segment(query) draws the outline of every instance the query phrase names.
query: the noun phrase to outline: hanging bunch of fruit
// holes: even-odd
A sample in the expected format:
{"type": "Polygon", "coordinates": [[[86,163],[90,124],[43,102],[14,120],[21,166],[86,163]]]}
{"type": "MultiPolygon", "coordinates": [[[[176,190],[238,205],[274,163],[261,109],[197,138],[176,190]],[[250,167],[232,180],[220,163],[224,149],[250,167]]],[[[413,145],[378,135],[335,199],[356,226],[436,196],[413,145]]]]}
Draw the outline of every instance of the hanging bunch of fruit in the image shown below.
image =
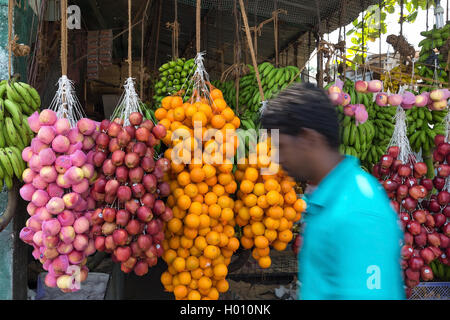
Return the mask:
{"type": "Polygon", "coordinates": [[[282,171],[278,164],[271,162],[270,157],[272,151],[270,138],[267,139],[256,144],[256,153],[250,153],[243,163],[238,162],[238,167],[235,173],[236,178],[239,183],[238,199],[235,203],[234,210],[236,217],[236,222],[243,230],[243,235],[240,240],[243,248],[252,250],[252,255],[262,269],[271,267],[270,246],[279,252],[286,249],[287,245],[293,238],[293,231],[294,223],[300,220],[302,214],[306,208],[305,200],[298,198],[294,188],[296,183],[282,171]]]}
{"type": "Polygon", "coordinates": [[[22,181],[22,174],[26,167],[22,159],[21,154],[23,149],[30,144],[35,134],[30,128],[28,122],[28,118],[39,109],[41,102],[40,97],[36,90],[27,84],[13,80],[4,80],[0,82],[0,191],[5,184],[8,189],[12,188],[14,176],[18,179],[22,181]]]}
{"type": "Polygon", "coordinates": [[[196,71],[194,78],[197,85],[190,101],[185,103],[180,96],[167,96],[162,101],[162,107],[154,113],[160,124],[166,127],[168,135],[163,141],[168,147],[164,154],[171,160],[170,193],[166,204],[172,209],[174,218],[165,224],[164,257],[169,269],[161,275],[161,281],[167,291],[174,293],[176,299],[196,300],[201,299],[218,299],[220,293],[226,292],[229,286],[226,278],[231,257],[240,245],[235,235],[234,201],[232,195],[236,192],[237,186],[233,173],[232,159],[237,149],[238,143],[235,131],[240,125],[240,121],[226,102],[221,91],[211,86],[208,88],[204,79],[204,70],[201,53],[196,58],[197,70],[203,70],[203,73],[196,71]],[[208,134],[213,138],[207,139],[208,134]]]}
{"type": "Polygon", "coordinates": [[[181,90],[185,90],[183,96],[185,102],[192,96],[192,86],[191,79],[195,69],[194,59],[187,60],[184,58],[180,58],[176,60],[164,63],[159,69],[159,78],[155,85],[155,94],[153,98],[155,105],[154,109],[160,108],[162,99],[166,96],[175,94],[181,90]]]}
{"type": "Polygon", "coordinates": [[[94,241],[92,237],[92,224],[91,215],[96,206],[95,201],[90,195],[90,189],[96,178],[93,162],[95,139],[98,134],[98,124],[91,120],[84,118],[79,121],[76,127],[72,128],[67,118],[57,119],[57,115],[53,110],[45,109],[40,114],[36,112],[27,119],[31,130],[38,135],[31,140],[31,146],[25,148],[22,153],[23,160],[27,162],[28,168],[23,171],[23,180],[25,184],[20,190],[20,196],[29,203],[26,209],[30,216],[20,234],[20,238],[26,243],[34,246],[33,257],[42,263],[44,269],[48,272],[45,278],[45,284],[50,287],[57,287],[66,292],[71,292],[79,289],[79,283],[87,278],[88,270],[86,266],[87,257],[95,252],[94,241]]]}
{"type": "Polygon", "coordinates": [[[398,92],[401,86],[407,84],[416,84],[422,78],[419,74],[419,68],[417,64],[414,65],[414,76],[412,76],[413,72],[412,65],[399,64],[393,68],[389,71],[381,74],[380,79],[383,83],[385,93],[386,92],[398,92]]]}
{"type": "MultiPolygon", "coordinates": [[[[299,82],[301,81],[298,67],[290,66],[277,68],[268,62],[264,62],[257,67],[261,78],[261,83],[265,99],[268,100],[276,96],[280,92],[285,89],[288,85],[294,81],[299,82]]],[[[246,107],[246,110],[243,115],[242,118],[253,122],[255,128],[259,120],[259,111],[261,107],[262,98],[259,92],[256,74],[252,66],[248,66],[251,72],[244,76],[240,80],[239,99],[239,103],[246,107]]]]}
{"type": "Polygon", "coordinates": [[[121,263],[121,270],[126,273],[134,271],[137,276],[145,275],[148,271],[148,267],[156,265],[158,257],[162,256],[163,250],[161,243],[164,237],[162,229],[163,221],[167,221],[172,218],[172,211],[164,205],[164,200],[169,193],[169,184],[163,181],[165,175],[169,168],[169,161],[163,157],[155,160],[158,156],[153,149],[166,134],[166,129],[160,125],[154,125],[152,121],[148,120],[143,121],[143,115],[138,112],[132,112],[129,117],[129,125],[123,127],[123,119],[117,118],[112,121],[102,120],[100,127],[100,132],[96,139],[97,151],[93,158],[94,164],[100,171],[99,176],[92,190],[91,194],[97,202],[97,208],[92,216],[93,228],[93,233],[95,237],[95,248],[99,251],[104,251],[112,254],[113,261],[121,263]]]}
{"type": "MultiPolygon", "coordinates": [[[[421,49],[419,56],[418,69],[419,69],[418,74],[422,77],[424,77],[437,80],[443,83],[448,83],[448,65],[447,67],[448,52],[450,48],[450,22],[448,22],[443,28],[439,29],[434,28],[431,30],[419,33],[426,38],[419,42],[421,49]]],[[[434,81],[428,80],[422,82],[432,85],[434,81]]],[[[429,91],[429,88],[423,87],[420,92],[429,91]]]]}

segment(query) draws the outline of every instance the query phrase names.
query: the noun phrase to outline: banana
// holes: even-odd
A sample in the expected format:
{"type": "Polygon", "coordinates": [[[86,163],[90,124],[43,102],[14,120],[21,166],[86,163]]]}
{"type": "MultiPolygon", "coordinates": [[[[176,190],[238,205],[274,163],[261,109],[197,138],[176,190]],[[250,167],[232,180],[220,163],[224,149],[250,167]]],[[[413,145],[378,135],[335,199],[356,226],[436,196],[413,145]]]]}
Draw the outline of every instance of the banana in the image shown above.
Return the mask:
{"type": "Polygon", "coordinates": [[[11,176],[5,175],[4,179],[4,183],[6,187],[8,190],[12,190],[13,185],[13,181],[11,176]]]}
{"type": "Polygon", "coordinates": [[[12,143],[11,145],[17,145],[18,142],[19,144],[19,137],[17,133],[12,120],[10,117],[6,117],[5,120],[5,125],[6,131],[12,143]]]}
{"type": "Polygon", "coordinates": [[[22,122],[22,116],[19,105],[16,103],[8,99],[7,98],[4,102],[5,106],[6,109],[11,116],[14,122],[14,123],[19,124],[22,122]]]}
{"type": "Polygon", "coordinates": [[[11,150],[8,148],[4,149],[0,149],[0,151],[5,153],[7,156],[10,162],[14,172],[15,176],[20,180],[22,179],[22,176],[21,165],[19,161],[21,159],[17,159],[15,153],[11,150]]]}
{"type": "Polygon", "coordinates": [[[6,85],[6,91],[8,99],[18,102],[23,102],[23,100],[22,98],[17,92],[14,88],[14,84],[13,82],[11,83],[7,82],[6,85]]]}
{"type": "Polygon", "coordinates": [[[30,105],[32,104],[32,99],[27,89],[21,86],[18,82],[14,82],[14,84],[13,84],[16,91],[21,97],[25,104],[30,105]]]}
{"type": "Polygon", "coordinates": [[[5,110],[4,104],[4,100],[0,98],[0,122],[4,120],[4,108],[5,110]]]}
{"type": "Polygon", "coordinates": [[[14,170],[10,161],[6,153],[3,148],[0,148],[0,165],[1,165],[4,172],[5,172],[5,176],[13,177],[14,173],[14,170]]]}
{"type": "Polygon", "coordinates": [[[21,172],[22,172],[26,169],[26,165],[22,158],[21,152],[17,147],[13,146],[10,146],[6,148],[8,148],[13,151],[15,155],[18,160],[18,161],[21,166],[21,172]]]}

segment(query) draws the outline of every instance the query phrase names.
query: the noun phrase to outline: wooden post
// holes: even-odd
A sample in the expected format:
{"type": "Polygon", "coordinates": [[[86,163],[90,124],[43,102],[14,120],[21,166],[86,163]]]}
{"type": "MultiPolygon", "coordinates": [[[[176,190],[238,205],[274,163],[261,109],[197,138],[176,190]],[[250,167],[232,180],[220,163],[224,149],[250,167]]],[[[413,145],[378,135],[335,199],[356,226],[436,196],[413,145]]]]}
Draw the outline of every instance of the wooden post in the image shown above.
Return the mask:
{"type": "Polygon", "coordinates": [[[196,47],[197,53],[199,53],[201,49],[200,32],[201,34],[201,0],[197,0],[196,9],[196,47]]]}
{"type": "Polygon", "coordinates": [[[253,66],[255,70],[257,80],[261,99],[263,101],[265,101],[264,93],[262,87],[260,75],[258,68],[254,51],[251,36],[246,13],[245,8],[243,2],[243,0],[239,0],[241,11],[246,33],[248,45],[250,50],[253,66]]]}

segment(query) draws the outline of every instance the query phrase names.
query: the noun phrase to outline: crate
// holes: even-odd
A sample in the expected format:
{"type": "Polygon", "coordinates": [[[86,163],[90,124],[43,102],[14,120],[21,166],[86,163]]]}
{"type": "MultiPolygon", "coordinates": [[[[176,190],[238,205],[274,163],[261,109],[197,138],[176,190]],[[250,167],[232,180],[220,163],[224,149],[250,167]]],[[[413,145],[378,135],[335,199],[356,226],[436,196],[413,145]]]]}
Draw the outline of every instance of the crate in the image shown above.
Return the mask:
{"type": "Polygon", "coordinates": [[[420,282],[419,285],[413,288],[411,296],[408,300],[450,300],[450,282],[420,282]]]}

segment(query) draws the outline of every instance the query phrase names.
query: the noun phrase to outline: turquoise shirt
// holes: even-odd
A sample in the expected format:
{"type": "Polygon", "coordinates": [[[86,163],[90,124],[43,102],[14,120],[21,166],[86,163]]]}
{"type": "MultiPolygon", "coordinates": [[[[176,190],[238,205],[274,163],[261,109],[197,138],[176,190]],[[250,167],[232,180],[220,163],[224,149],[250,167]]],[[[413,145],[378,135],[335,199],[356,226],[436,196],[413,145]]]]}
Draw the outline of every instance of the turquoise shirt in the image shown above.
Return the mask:
{"type": "Polygon", "coordinates": [[[380,183],[372,176],[360,168],[359,160],[350,156],[346,156],[320,183],[317,188],[309,197],[307,209],[304,218],[305,226],[303,236],[303,243],[299,253],[298,263],[300,287],[298,291],[299,299],[308,300],[337,300],[341,299],[360,300],[372,300],[379,299],[390,300],[405,299],[404,283],[402,277],[400,248],[403,235],[396,212],[391,208],[389,199],[380,183]]]}

